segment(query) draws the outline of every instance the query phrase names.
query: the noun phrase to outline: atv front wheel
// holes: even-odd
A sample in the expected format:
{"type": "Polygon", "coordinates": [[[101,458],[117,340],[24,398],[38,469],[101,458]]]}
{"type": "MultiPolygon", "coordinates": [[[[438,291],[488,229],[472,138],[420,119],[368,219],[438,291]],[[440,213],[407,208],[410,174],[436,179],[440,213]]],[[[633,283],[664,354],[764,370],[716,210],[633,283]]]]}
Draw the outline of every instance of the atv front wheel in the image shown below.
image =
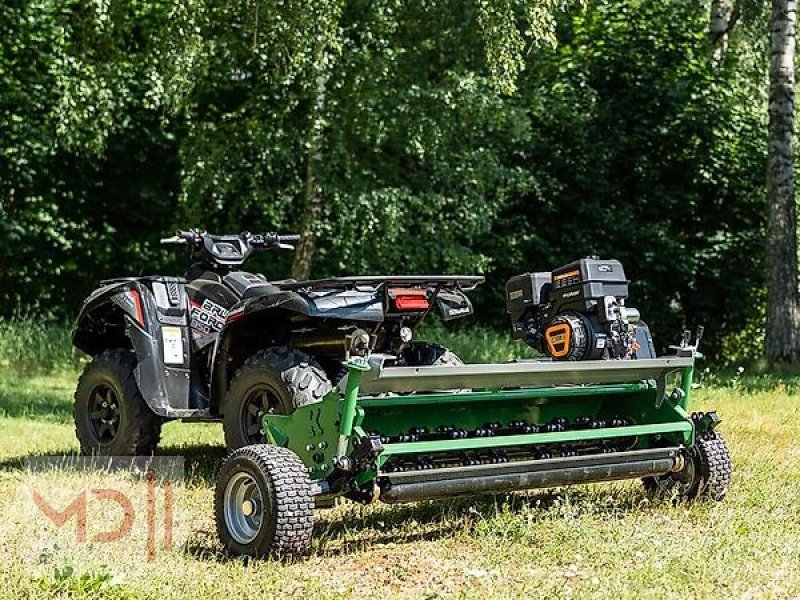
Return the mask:
{"type": "Polygon", "coordinates": [[[301,351],[282,347],[273,347],[259,352],[248,359],[233,376],[223,407],[223,422],[226,445],[231,450],[254,444],[262,444],[267,442],[261,427],[263,414],[271,413],[287,415],[294,411],[297,407],[318,402],[331,390],[332,386],[321,366],[309,355],[301,351]]]}
{"type": "Polygon", "coordinates": [[[285,448],[265,444],[243,447],[231,454],[222,465],[215,491],[215,511],[217,530],[226,550],[235,554],[258,558],[269,556],[291,559],[306,554],[310,546],[313,527],[313,500],[306,468],[295,453],[285,448]]]}
{"type": "Polygon", "coordinates": [[[691,451],[684,469],[679,472],[643,479],[644,488],[649,494],[668,497],[677,502],[700,500],[722,501],[727,494],[732,476],[732,462],[730,453],[721,435],[716,432],[712,432],[706,437],[698,439],[691,451]]]}
{"type": "Polygon", "coordinates": [[[161,419],[150,410],[140,392],[134,376],[136,359],[132,351],[121,349],[111,349],[98,354],[85,368],[79,380],[74,396],[74,416],[76,433],[82,453],[88,455],[118,456],[149,455],[154,452],[160,437],[161,419]]]}

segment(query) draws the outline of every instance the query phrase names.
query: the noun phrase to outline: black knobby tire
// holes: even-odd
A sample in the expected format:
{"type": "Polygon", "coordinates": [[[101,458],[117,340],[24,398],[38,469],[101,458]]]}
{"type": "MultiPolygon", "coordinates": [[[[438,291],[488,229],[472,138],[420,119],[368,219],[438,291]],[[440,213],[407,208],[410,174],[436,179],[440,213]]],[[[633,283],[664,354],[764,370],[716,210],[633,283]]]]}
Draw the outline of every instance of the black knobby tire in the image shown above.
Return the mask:
{"type": "Polygon", "coordinates": [[[698,496],[703,499],[722,501],[728,493],[732,476],[732,461],[730,453],[724,440],[719,433],[713,431],[710,436],[697,442],[695,449],[701,457],[699,461],[700,469],[700,490],[698,496]]]}
{"type": "Polygon", "coordinates": [[[321,366],[309,355],[301,351],[284,347],[273,347],[258,352],[246,360],[232,378],[222,409],[226,445],[231,450],[254,444],[262,444],[266,442],[261,426],[261,417],[264,413],[289,414],[298,407],[318,402],[333,388],[321,366]]]}
{"type": "Polygon", "coordinates": [[[221,467],[215,490],[215,513],[217,530],[223,545],[228,552],[238,555],[260,558],[269,556],[290,559],[306,555],[311,544],[314,517],[313,512],[314,504],[307,470],[297,455],[286,448],[263,444],[241,448],[230,454],[221,467]]]}
{"type": "Polygon", "coordinates": [[[408,366],[458,366],[464,364],[462,360],[453,352],[441,345],[425,342],[412,342],[405,347],[401,353],[404,363],[408,366]]]}
{"type": "Polygon", "coordinates": [[[76,433],[83,454],[92,455],[115,456],[150,455],[155,451],[160,438],[162,419],[153,413],[147,405],[137,385],[134,374],[137,363],[134,352],[124,349],[111,349],[98,354],[85,368],[79,379],[74,396],[74,417],[76,433]]]}
{"type": "Polygon", "coordinates": [[[703,500],[721,501],[727,496],[732,476],[732,461],[730,453],[721,435],[716,431],[698,439],[691,451],[685,468],[682,472],[656,477],[643,478],[645,489],[649,494],[669,497],[676,502],[703,500]]]}

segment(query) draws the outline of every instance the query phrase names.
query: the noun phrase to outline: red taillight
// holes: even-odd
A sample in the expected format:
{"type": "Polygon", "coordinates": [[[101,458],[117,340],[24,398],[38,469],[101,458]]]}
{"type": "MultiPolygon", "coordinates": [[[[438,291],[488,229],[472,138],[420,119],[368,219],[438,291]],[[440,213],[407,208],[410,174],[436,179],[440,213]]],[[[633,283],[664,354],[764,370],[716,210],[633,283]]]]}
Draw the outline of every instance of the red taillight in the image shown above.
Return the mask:
{"type": "Polygon", "coordinates": [[[129,291],[130,296],[133,302],[134,308],[135,317],[140,325],[144,325],[144,319],[141,296],[139,290],[134,288],[129,291]]]}
{"type": "Polygon", "coordinates": [[[400,311],[424,311],[429,309],[430,303],[427,297],[428,293],[427,290],[418,288],[393,288],[388,291],[394,309],[400,311]]]}

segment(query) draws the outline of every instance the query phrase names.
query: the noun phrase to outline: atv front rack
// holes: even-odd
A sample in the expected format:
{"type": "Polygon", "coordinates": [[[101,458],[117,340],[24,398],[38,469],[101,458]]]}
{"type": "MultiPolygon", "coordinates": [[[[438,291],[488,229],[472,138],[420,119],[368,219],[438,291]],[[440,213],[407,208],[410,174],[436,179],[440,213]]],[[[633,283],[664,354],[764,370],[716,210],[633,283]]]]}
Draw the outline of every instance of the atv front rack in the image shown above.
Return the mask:
{"type": "Polygon", "coordinates": [[[343,495],[363,501],[401,502],[483,492],[492,492],[661,475],[681,469],[695,439],[715,426],[718,420],[689,415],[686,410],[691,390],[694,356],[679,356],[640,360],[567,362],[537,361],[440,367],[390,367],[388,356],[374,356],[369,359],[350,359],[346,378],[318,403],[299,407],[290,415],[266,414],[262,420],[268,442],[293,449],[307,467],[318,496],[343,495]],[[676,387],[667,395],[667,378],[676,375],[676,387]]]}

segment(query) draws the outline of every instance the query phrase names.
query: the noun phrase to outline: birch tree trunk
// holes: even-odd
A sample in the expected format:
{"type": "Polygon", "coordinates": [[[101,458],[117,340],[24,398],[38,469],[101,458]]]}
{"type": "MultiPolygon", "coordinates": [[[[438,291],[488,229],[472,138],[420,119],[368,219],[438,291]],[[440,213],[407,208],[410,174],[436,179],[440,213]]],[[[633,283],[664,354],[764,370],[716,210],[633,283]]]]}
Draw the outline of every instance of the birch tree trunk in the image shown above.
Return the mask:
{"type": "Polygon", "coordinates": [[[304,193],[304,206],[300,232],[300,240],[296,248],[291,269],[292,277],[299,280],[308,279],[311,269],[316,248],[317,224],[322,213],[323,205],[323,199],[320,187],[318,183],[318,171],[321,160],[322,146],[322,122],[325,99],[326,77],[318,73],[315,90],[315,95],[309,119],[309,132],[307,140],[307,157],[304,193]]]}
{"type": "Polygon", "coordinates": [[[795,35],[797,0],[772,0],[772,11],[770,25],[769,113],[767,175],[768,224],[767,229],[767,267],[768,289],[765,351],[770,362],[795,361],[800,354],[800,313],[798,299],[797,221],[793,172],[794,97],[795,73],[795,35]]]}
{"type": "Polygon", "coordinates": [[[715,42],[728,33],[731,27],[731,20],[734,10],[733,0],[712,0],[710,8],[709,29],[709,34],[713,42],[715,42]]]}

